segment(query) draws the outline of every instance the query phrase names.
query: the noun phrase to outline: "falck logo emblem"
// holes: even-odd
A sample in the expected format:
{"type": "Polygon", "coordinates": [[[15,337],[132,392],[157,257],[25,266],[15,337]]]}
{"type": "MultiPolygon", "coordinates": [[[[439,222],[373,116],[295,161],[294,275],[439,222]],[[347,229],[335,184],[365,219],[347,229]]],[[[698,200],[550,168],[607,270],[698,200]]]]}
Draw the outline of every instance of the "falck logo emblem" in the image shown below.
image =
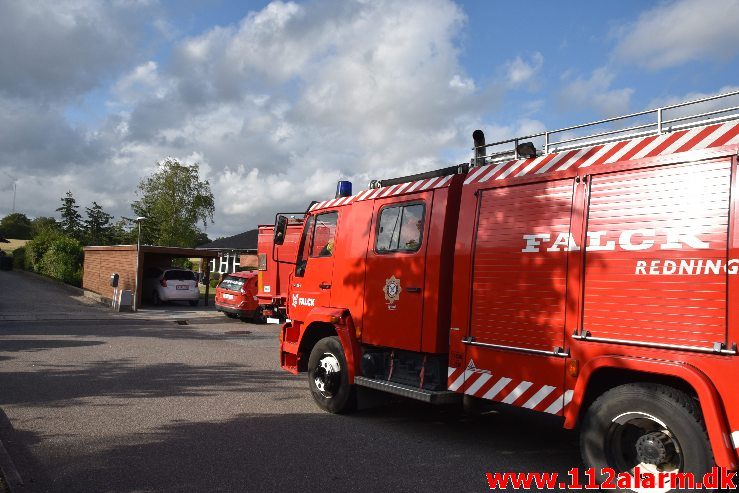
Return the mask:
{"type": "Polygon", "coordinates": [[[383,291],[384,292],[386,301],[390,304],[394,304],[399,298],[402,289],[400,285],[400,280],[393,275],[389,278],[386,281],[383,291]]]}
{"type": "Polygon", "coordinates": [[[299,299],[299,294],[292,294],[292,305],[293,307],[297,307],[299,299]]]}

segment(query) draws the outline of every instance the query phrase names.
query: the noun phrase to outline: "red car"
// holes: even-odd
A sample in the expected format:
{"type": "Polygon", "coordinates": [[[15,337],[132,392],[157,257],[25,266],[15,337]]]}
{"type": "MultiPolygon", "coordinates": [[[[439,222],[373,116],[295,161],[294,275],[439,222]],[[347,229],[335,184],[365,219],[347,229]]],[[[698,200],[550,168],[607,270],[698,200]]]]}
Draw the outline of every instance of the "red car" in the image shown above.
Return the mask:
{"type": "Polygon", "coordinates": [[[241,272],[236,272],[226,275],[216,289],[215,302],[217,310],[223,312],[228,316],[234,318],[253,318],[258,305],[257,296],[257,271],[243,271],[241,272]]]}

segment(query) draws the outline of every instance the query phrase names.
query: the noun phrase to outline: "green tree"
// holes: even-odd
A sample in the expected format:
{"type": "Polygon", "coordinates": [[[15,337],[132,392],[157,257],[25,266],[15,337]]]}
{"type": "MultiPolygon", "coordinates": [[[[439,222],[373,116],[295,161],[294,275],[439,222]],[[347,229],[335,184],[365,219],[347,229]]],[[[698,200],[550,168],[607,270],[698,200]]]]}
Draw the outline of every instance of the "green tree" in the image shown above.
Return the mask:
{"type": "Polygon", "coordinates": [[[84,222],[85,234],[85,240],[88,245],[107,245],[111,243],[113,228],[111,223],[113,216],[105,212],[100,205],[93,201],[92,206],[85,209],[87,218],[84,222]]]}
{"type": "Polygon", "coordinates": [[[25,214],[19,213],[12,213],[0,219],[0,236],[15,239],[30,239],[32,233],[31,222],[25,214]]]}
{"type": "Polygon", "coordinates": [[[212,241],[205,232],[199,232],[199,233],[196,238],[196,242],[195,245],[198,246],[206,244],[212,242],[212,241]]]}
{"type": "Polygon", "coordinates": [[[81,239],[83,228],[81,215],[78,210],[79,208],[70,190],[68,191],[65,197],[61,197],[62,206],[61,206],[55,210],[60,213],[61,218],[60,225],[62,230],[66,235],[76,239],[81,239]]]}
{"type": "Polygon", "coordinates": [[[132,204],[133,211],[139,216],[147,218],[142,225],[142,243],[168,246],[191,247],[196,246],[201,233],[197,226],[200,222],[206,228],[209,220],[212,224],[215,202],[208,181],[200,181],[198,164],[184,165],[171,157],[159,163],[159,170],[151,176],[140,183],[137,192],[139,199],[132,204]]]}
{"type": "Polygon", "coordinates": [[[34,237],[41,233],[42,231],[47,230],[59,231],[60,227],[58,223],[55,218],[46,216],[41,216],[35,218],[31,220],[31,236],[34,237]]]}
{"type": "Polygon", "coordinates": [[[111,244],[116,244],[120,245],[125,244],[131,244],[136,243],[136,232],[133,228],[135,222],[128,218],[122,217],[111,226],[111,244]]]}

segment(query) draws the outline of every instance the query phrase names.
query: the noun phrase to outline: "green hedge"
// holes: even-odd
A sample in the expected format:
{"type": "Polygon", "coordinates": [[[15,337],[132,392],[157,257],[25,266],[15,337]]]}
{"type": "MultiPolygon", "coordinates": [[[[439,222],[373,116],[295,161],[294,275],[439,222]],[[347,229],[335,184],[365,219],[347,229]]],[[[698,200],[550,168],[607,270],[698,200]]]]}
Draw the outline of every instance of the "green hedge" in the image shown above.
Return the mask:
{"type": "Polygon", "coordinates": [[[12,251],[13,261],[13,268],[22,270],[25,269],[26,263],[26,247],[20,247],[12,251]]]}
{"type": "Polygon", "coordinates": [[[44,254],[40,262],[40,273],[49,277],[77,286],[81,286],[82,276],[83,249],[81,244],[76,240],[65,236],[61,236],[53,241],[48,249],[44,254]]]}
{"type": "Polygon", "coordinates": [[[52,230],[44,230],[25,245],[25,269],[28,270],[42,273],[41,263],[44,256],[51,246],[53,242],[60,238],[66,238],[59,232],[52,230]]]}

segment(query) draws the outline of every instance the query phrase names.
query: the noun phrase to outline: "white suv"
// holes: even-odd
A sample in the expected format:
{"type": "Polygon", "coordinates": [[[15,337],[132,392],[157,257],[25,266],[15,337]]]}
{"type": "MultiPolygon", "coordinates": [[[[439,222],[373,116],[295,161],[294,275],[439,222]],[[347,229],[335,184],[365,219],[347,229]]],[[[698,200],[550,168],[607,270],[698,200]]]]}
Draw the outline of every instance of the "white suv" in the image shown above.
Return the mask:
{"type": "Polygon", "coordinates": [[[200,296],[197,280],[197,274],[190,270],[175,268],[166,268],[150,267],[145,270],[143,278],[143,287],[142,296],[150,299],[154,305],[158,305],[166,301],[188,301],[191,306],[197,306],[200,296]]]}

